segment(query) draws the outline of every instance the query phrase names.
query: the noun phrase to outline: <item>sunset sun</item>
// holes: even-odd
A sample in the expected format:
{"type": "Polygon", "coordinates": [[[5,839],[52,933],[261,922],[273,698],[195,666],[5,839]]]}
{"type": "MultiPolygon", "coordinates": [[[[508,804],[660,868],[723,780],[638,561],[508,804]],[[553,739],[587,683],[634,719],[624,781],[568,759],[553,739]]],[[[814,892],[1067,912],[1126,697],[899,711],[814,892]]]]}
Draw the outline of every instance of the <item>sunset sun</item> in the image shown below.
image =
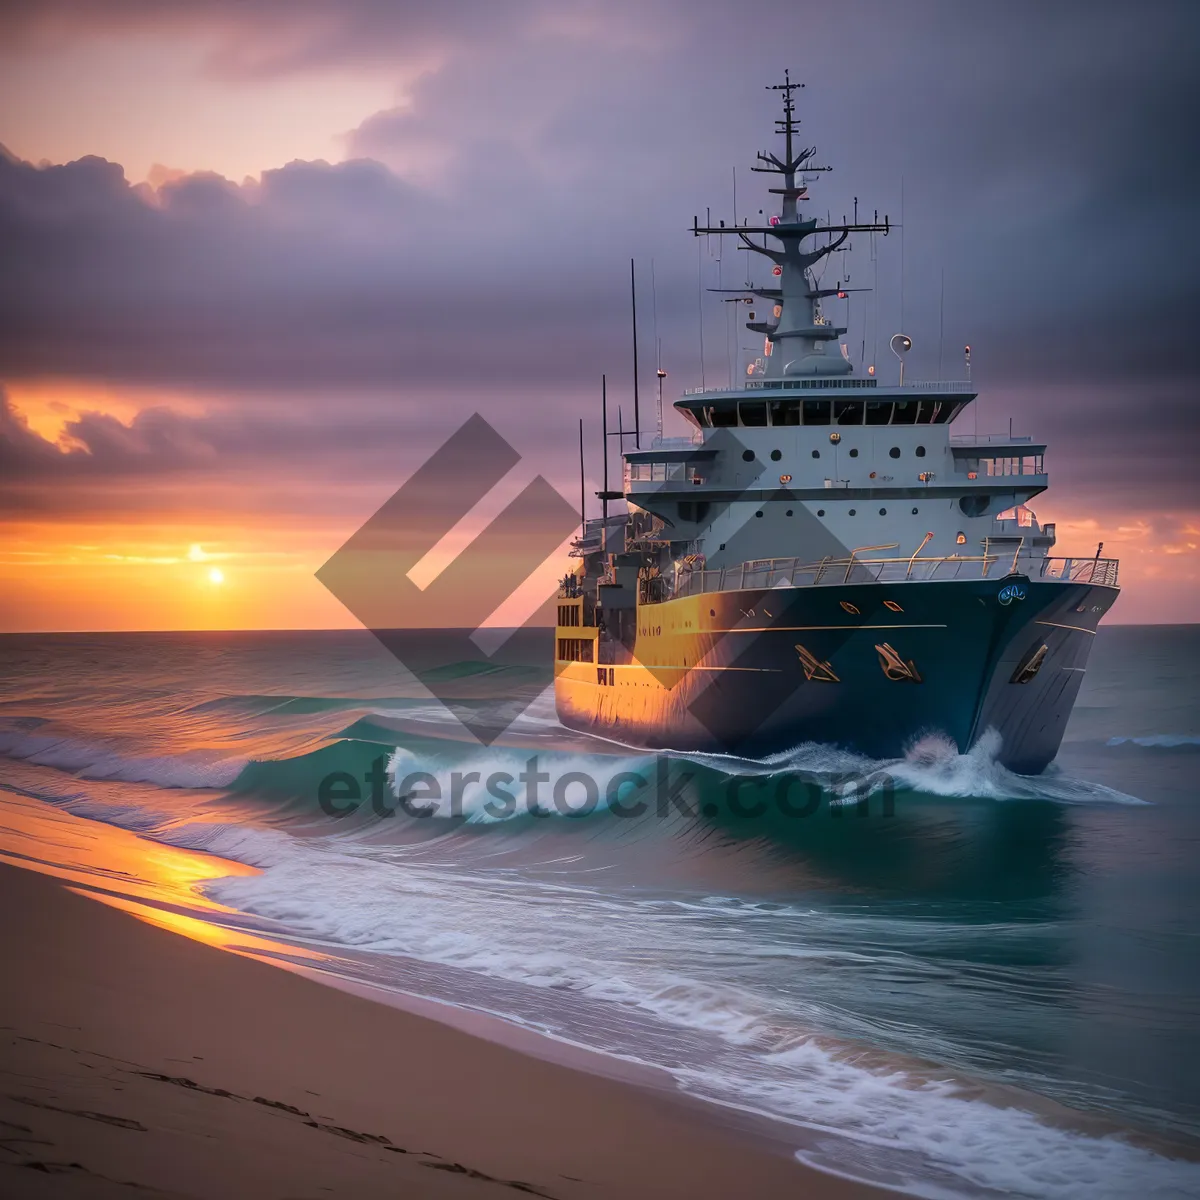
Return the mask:
{"type": "Polygon", "coordinates": [[[222,585],[225,581],[225,577],[223,572],[220,568],[214,567],[208,571],[207,577],[210,584],[215,586],[222,585]]]}

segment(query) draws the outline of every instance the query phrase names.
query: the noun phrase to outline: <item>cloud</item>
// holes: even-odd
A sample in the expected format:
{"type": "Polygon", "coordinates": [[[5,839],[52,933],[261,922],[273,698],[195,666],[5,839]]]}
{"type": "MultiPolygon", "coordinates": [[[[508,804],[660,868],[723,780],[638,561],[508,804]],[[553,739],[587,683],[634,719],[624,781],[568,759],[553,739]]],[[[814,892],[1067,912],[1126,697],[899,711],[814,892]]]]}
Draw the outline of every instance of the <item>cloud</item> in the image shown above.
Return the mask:
{"type": "Polygon", "coordinates": [[[11,51],[52,48],[97,37],[143,33],[207,40],[212,48],[208,65],[213,72],[244,79],[308,70],[333,63],[385,60],[394,67],[406,63],[434,61],[451,47],[474,41],[493,42],[550,16],[555,9],[549,0],[443,0],[436,5],[390,0],[341,0],[334,6],[322,0],[186,0],[165,7],[157,0],[108,0],[102,5],[83,0],[9,0],[0,10],[0,35],[11,51]]]}
{"type": "MultiPolygon", "coordinates": [[[[1192,210],[1200,181],[1195,157],[1184,152],[1200,86],[1189,57],[1200,18],[1195,5],[1161,4],[1152,20],[1119,4],[1012,4],[995,11],[952,4],[854,4],[806,12],[773,0],[755,18],[778,32],[761,54],[730,54],[746,38],[742,11],[723,3],[625,5],[461,2],[433,7],[377,2],[175,4],[168,19],[151,0],[104,5],[53,0],[3,6],[0,33],[12,47],[148,30],[208,40],[212,69],[250,78],[342,66],[422,72],[397,106],[369,116],[346,136],[347,162],[293,162],[239,184],[212,174],[160,171],[156,188],[130,185],[119,165],[97,158],[41,167],[0,155],[0,379],[64,377],[238,396],[200,416],[149,410],[130,423],[91,413],[74,422],[65,454],[0,411],[0,466],[48,505],[52,477],[97,489],[103,481],[234,473],[266,461],[324,465],[396,450],[423,422],[480,410],[532,429],[568,425],[601,371],[628,382],[628,257],[638,257],[644,367],[653,368],[652,330],[661,338],[672,387],[700,383],[696,288],[744,281],[747,257],[692,240],[692,213],[731,216],[734,164],[741,216],[770,208],[752,153],[767,146],[775,98],[763,90],[795,56],[793,33],[807,38],[803,134],[836,169],[812,189],[831,213],[886,211],[905,228],[879,241],[877,297],[852,301],[850,349],[870,359],[900,325],[915,338],[909,376],[958,373],[959,346],[971,341],[986,413],[1003,410],[1050,443],[1056,490],[1102,508],[1193,507],[1197,374],[1192,343],[1200,308],[1192,210]],[[399,396],[386,409],[358,397],[399,396]],[[649,298],[649,259],[654,258],[656,306],[649,298]]],[[[705,326],[704,380],[711,386],[732,374],[726,311],[712,298],[705,326]]],[[[866,238],[831,269],[860,287],[877,281],[866,238]]]]}
{"type": "MultiPolygon", "coordinates": [[[[464,1],[434,9],[382,3],[176,5],[172,22],[293,48],[275,67],[300,71],[316,49],[345,63],[366,62],[383,47],[438,42],[440,59],[412,87],[405,104],[371,116],[347,136],[350,162],[294,162],[241,186],[208,174],[169,179],[155,193],[128,185],[118,165],[91,158],[56,168],[0,161],[0,249],[11,272],[0,302],[0,375],[71,374],[84,377],[243,387],[584,379],[627,359],[624,271],[629,254],[656,259],[658,329],[676,376],[698,375],[695,244],[685,231],[694,212],[730,215],[731,167],[736,164],[742,215],[767,205],[761,178],[747,171],[774,115],[763,82],[777,76],[784,54],[725,61],[741,19],[729,5],[619,7],[603,22],[595,5],[485,5],[464,1]]],[[[1153,24],[1117,5],[1008,6],[1001,14],[928,3],[901,18],[893,6],[863,3],[837,15],[798,13],[785,4],[761,17],[833,51],[852,33],[855,51],[819,55],[808,65],[803,128],[837,169],[813,190],[836,216],[859,200],[899,221],[902,176],[905,230],[879,242],[878,297],[851,311],[851,348],[870,357],[902,321],[916,342],[911,368],[928,372],[970,340],[979,372],[994,380],[1190,377],[1200,286],[1190,264],[1198,163],[1181,149],[1200,86],[1185,49],[1200,20],[1195,7],[1165,4],[1153,24]],[[939,281],[944,268],[948,297],[942,355],[938,355],[939,281]]],[[[160,6],[136,0],[102,8],[57,0],[5,8],[9,31],[26,37],[150,26],[160,6]]],[[[706,330],[708,375],[727,374],[725,315],[713,301],[706,330]]],[[[875,282],[866,238],[830,270],[875,282]]],[[[728,251],[719,272],[726,286],[746,278],[745,257],[728,251]]],[[[718,283],[714,245],[701,246],[703,285],[718,283]]]]}

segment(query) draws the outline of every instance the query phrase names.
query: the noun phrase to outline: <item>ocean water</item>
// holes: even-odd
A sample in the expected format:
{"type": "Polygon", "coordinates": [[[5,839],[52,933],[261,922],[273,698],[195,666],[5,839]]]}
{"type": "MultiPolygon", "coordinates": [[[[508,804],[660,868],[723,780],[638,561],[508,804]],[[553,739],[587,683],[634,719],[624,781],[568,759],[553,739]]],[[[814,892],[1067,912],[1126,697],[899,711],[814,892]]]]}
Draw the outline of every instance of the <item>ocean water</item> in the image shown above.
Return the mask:
{"type": "MultiPolygon", "coordinates": [[[[620,1059],[662,1067],[687,1094],[774,1119],[805,1162],[921,1196],[1166,1197],[1200,1196],[1200,804],[1195,783],[1200,760],[1200,626],[1102,628],[1059,760],[1043,777],[1016,777],[997,765],[992,737],[960,756],[931,733],[898,762],[868,762],[833,748],[805,745],[765,762],[639,752],[562,730],[547,693],[491,748],[482,746],[365,632],[8,636],[0,639],[0,804],[15,812],[47,811],[136,832],[147,856],[139,867],[72,859],[98,894],[122,894],[163,876],[163,845],[218,855],[198,897],[175,894],[174,909],[309,953],[332,975],[472,1009],[620,1059]]],[[[459,706],[486,706],[539,680],[539,668],[511,655],[495,668],[442,671],[459,706]]],[[[22,838],[13,818],[0,845],[5,860],[61,867],[67,847],[52,834],[22,838]]]]}

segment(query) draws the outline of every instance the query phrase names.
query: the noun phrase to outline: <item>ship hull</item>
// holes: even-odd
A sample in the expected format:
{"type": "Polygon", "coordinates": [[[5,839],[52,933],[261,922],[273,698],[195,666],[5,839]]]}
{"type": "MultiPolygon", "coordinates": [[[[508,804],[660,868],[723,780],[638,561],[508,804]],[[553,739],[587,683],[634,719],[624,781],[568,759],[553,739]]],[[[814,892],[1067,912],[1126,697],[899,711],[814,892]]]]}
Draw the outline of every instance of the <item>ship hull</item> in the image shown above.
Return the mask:
{"type": "Polygon", "coordinates": [[[965,753],[989,729],[999,735],[998,761],[1016,772],[1037,774],[1056,754],[1081,682],[1098,623],[1118,595],[1116,587],[1012,577],[991,579],[797,587],[707,593],[638,608],[636,634],[623,645],[598,641],[600,662],[557,662],[555,703],[562,724],[635,746],[762,756],[808,742],[836,745],[877,758],[898,758],[921,736],[939,734],[965,753]]]}

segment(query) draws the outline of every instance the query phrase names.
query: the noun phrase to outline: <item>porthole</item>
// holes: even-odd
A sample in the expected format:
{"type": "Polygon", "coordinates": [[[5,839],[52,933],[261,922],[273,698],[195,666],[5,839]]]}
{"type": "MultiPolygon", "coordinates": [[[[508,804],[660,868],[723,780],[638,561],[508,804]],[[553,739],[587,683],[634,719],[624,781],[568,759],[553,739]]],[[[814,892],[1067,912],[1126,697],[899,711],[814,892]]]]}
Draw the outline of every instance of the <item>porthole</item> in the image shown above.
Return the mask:
{"type": "Polygon", "coordinates": [[[745,462],[753,462],[755,457],[753,450],[747,449],[743,451],[742,457],[745,462]]]}
{"type": "Polygon", "coordinates": [[[812,458],[816,459],[820,459],[820,451],[815,448],[812,452],[812,458]]]}
{"type": "Polygon", "coordinates": [[[926,447],[918,445],[915,450],[915,455],[918,457],[926,457],[926,447]]]}
{"type": "Polygon", "coordinates": [[[899,459],[901,452],[899,447],[892,447],[889,451],[890,457],[894,459],[899,459]]]}
{"type": "Polygon", "coordinates": [[[756,518],[760,518],[764,515],[762,510],[758,510],[755,514],[756,518]]]}
{"type": "Polygon", "coordinates": [[[858,457],[859,453],[858,448],[851,448],[849,451],[849,456],[853,458],[858,457]]]}
{"type": "Polygon", "coordinates": [[[913,516],[918,514],[918,509],[917,507],[913,507],[911,511],[913,516]]]}
{"type": "Polygon", "coordinates": [[[790,517],[793,516],[793,511],[792,509],[788,509],[787,511],[786,509],[786,516],[790,517]]]}
{"type": "Polygon", "coordinates": [[[878,511],[880,516],[887,516],[887,508],[882,508],[878,511]]]}
{"type": "Polygon", "coordinates": [[[818,509],[816,515],[819,517],[825,517],[825,509],[818,509]]]}
{"type": "Polygon", "coordinates": [[[778,461],[782,458],[781,450],[775,449],[771,451],[770,458],[774,461],[778,461]]]}
{"type": "Polygon", "coordinates": [[[854,516],[856,515],[856,509],[852,508],[850,509],[849,510],[849,516],[853,517],[854,516]]]}

